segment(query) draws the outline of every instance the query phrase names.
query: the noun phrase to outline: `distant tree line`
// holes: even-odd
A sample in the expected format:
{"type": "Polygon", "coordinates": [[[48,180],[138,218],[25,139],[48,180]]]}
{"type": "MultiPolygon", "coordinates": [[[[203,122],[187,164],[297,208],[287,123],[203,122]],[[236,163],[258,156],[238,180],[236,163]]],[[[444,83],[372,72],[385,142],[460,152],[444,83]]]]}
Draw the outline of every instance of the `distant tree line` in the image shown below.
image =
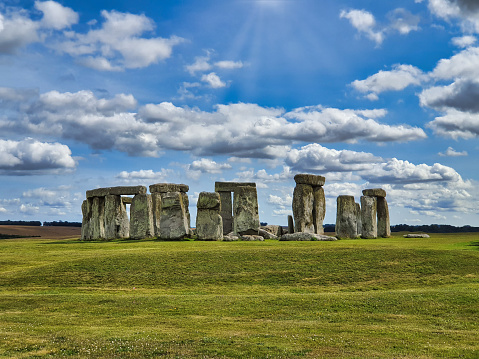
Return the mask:
{"type": "Polygon", "coordinates": [[[391,226],[391,232],[400,232],[404,231],[413,232],[439,233],[456,233],[475,232],[479,232],[479,227],[475,227],[467,225],[466,226],[458,227],[450,225],[441,225],[437,224],[427,225],[414,225],[401,224],[397,225],[391,226]]]}
{"type": "Polygon", "coordinates": [[[54,221],[52,222],[43,222],[43,226],[53,226],[72,227],[81,227],[83,223],[79,222],[75,222],[61,221],[54,221]]]}
{"type": "Polygon", "coordinates": [[[14,221],[8,220],[6,221],[0,221],[0,225],[8,225],[33,226],[40,226],[43,224],[39,221],[14,221]]]}

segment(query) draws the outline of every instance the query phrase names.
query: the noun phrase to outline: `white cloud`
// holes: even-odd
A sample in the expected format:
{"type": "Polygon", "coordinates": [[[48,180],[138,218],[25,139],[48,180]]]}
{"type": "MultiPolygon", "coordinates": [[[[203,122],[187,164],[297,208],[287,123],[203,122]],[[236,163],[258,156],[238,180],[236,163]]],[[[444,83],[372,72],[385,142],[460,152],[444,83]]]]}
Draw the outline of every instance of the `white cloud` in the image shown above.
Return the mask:
{"type": "Polygon", "coordinates": [[[201,80],[206,83],[212,88],[222,88],[227,86],[227,84],[221,80],[219,76],[216,73],[212,72],[213,73],[206,74],[202,76],[201,80]]]}
{"type": "Polygon", "coordinates": [[[419,95],[421,106],[425,106],[433,108],[437,110],[446,111],[450,109],[454,109],[463,112],[479,113],[479,81],[466,79],[464,80],[461,79],[456,81],[450,85],[446,86],[434,87],[425,90],[419,95]]]}
{"type": "Polygon", "coordinates": [[[41,171],[46,171],[72,169],[76,167],[76,162],[71,156],[71,152],[68,146],[58,143],[44,143],[31,139],[26,139],[22,141],[0,140],[0,171],[7,174],[24,174],[29,175],[37,174],[41,171]]]}
{"type": "Polygon", "coordinates": [[[222,60],[224,61],[219,61],[215,63],[215,66],[222,69],[238,69],[243,68],[244,65],[242,61],[238,61],[222,60]]]}
{"type": "Polygon", "coordinates": [[[156,172],[150,169],[151,170],[143,170],[127,172],[128,171],[123,171],[117,174],[115,177],[123,182],[130,183],[134,182],[138,183],[142,181],[149,181],[157,183],[164,182],[168,178],[172,176],[174,170],[168,169],[162,169],[158,172],[156,172]]]}
{"type": "Polygon", "coordinates": [[[340,14],[340,18],[345,18],[349,20],[352,26],[356,28],[360,33],[364,33],[369,38],[379,45],[383,42],[384,37],[383,32],[379,30],[375,30],[376,24],[375,18],[370,12],[363,10],[358,10],[355,9],[347,11],[343,9],[340,14]]]}
{"type": "Polygon", "coordinates": [[[124,69],[120,66],[113,66],[110,61],[103,57],[97,57],[87,56],[79,59],[78,59],[77,63],[83,66],[91,68],[100,71],[123,71],[124,69]]]}
{"type": "Polygon", "coordinates": [[[0,13],[0,26],[2,29],[0,32],[0,54],[14,54],[21,48],[29,44],[40,41],[40,38],[37,32],[39,26],[38,22],[33,21],[25,16],[21,12],[13,13],[6,17],[0,13]]]}
{"type": "Polygon", "coordinates": [[[40,24],[44,27],[59,30],[69,27],[74,24],[78,23],[79,17],[77,13],[71,9],[63,6],[55,1],[35,1],[35,8],[43,12],[43,17],[40,24]]]}
{"type": "Polygon", "coordinates": [[[443,153],[437,153],[441,156],[455,157],[464,156],[468,156],[468,155],[467,151],[458,152],[451,147],[447,147],[449,148],[443,153]]]}
{"type": "Polygon", "coordinates": [[[36,214],[40,211],[40,207],[29,204],[25,205],[26,204],[22,204],[20,207],[20,212],[21,212],[27,215],[32,215],[36,214]]]}
{"type": "Polygon", "coordinates": [[[367,95],[370,100],[377,100],[377,95],[386,91],[400,91],[411,85],[419,85],[427,80],[427,76],[419,69],[411,65],[398,64],[393,66],[392,71],[384,71],[382,70],[364,80],[356,80],[351,84],[354,88],[362,93],[370,93],[367,95]]]}
{"type": "Polygon", "coordinates": [[[461,138],[466,139],[477,138],[479,135],[479,114],[464,112],[450,109],[442,116],[437,117],[432,121],[427,124],[436,134],[446,137],[449,137],[455,139],[461,138]]]}
{"type": "Polygon", "coordinates": [[[7,209],[6,209],[2,207],[0,207],[0,213],[7,213],[8,212],[7,209]]]}
{"type": "Polygon", "coordinates": [[[477,40],[476,36],[466,35],[461,37],[456,37],[452,38],[452,43],[456,46],[462,48],[466,48],[474,44],[477,40]]]}
{"type": "Polygon", "coordinates": [[[457,19],[460,21],[463,31],[474,32],[479,33],[479,3],[475,0],[429,0],[428,7],[433,14],[446,20],[457,19]]]}
{"type": "Polygon", "coordinates": [[[479,47],[471,47],[464,50],[448,59],[444,59],[440,60],[431,75],[437,79],[453,79],[461,77],[462,78],[479,78],[479,47]]]}
{"type": "Polygon", "coordinates": [[[218,174],[225,170],[231,169],[232,167],[230,164],[226,163],[218,163],[213,160],[204,158],[199,159],[201,160],[196,160],[191,163],[187,168],[191,171],[198,171],[202,173],[218,174]]]}
{"type": "Polygon", "coordinates": [[[195,62],[192,64],[185,67],[186,69],[192,76],[196,74],[196,72],[205,72],[211,70],[212,66],[209,62],[210,60],[210,54],[208,51],[206,56],[200,56],[195,58],[195,62]]]}
{"type": "Polygon", "coordinates": [[[387,14],[390,21],[390,28],[397,30],[400,34],[405,35],[409,34],[412,31],[418,31],[419,27],[418,25],[420,21],[420,17],[416,15],[411,14],[408,10],[402,8],[398,8],[387,14]]]}

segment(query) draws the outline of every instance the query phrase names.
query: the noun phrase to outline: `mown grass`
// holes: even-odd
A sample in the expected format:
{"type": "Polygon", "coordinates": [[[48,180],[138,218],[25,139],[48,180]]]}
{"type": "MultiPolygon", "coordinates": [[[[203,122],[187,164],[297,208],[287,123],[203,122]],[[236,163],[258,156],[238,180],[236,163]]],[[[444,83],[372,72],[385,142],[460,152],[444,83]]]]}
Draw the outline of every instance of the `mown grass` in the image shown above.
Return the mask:
{"type": "Polygon", "coordinates": [[[17,358],[177,358],[308,358],[327,357],[350,358],[428,358],[447,357],[478,358],[479,351],[479,235],[475,234],[434,235],[429,239],[404,239],[399,235],[389,239],[363,240],[346,240],[334,242],[203,242],[195,241],[173,242],[145,241],[81,242],[77,240],[12,239],[0,241],[0,357],[17,358]]]}

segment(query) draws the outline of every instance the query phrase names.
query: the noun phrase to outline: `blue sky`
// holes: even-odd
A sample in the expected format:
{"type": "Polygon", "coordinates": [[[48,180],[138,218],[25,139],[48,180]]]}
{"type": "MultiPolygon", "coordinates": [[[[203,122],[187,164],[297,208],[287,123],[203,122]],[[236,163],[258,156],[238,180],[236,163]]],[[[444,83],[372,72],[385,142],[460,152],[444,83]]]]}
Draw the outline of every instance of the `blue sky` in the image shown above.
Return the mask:
{"type": "Polygon", "coordinates": [[[362,189],[381,187],[387,191],[392,223],[479,225],[479,172],[477,164],[479,149],[479,4],[471,0],[346,1],[298,0],[57,1],[3,0],[0,4],[0,220],[81,220],[81,205],[86,190],[100,187],[168,182],[189,184],[190,208],[194,220],[196,200],[200,191],[214,191],[214,181],[252,181],[257,182],[261,221],[285,225],[290,211],[295,173],[314,173],[326,176],[327,223],[335,223],[337,195],[354,195],[358,202],[362,189]]]}

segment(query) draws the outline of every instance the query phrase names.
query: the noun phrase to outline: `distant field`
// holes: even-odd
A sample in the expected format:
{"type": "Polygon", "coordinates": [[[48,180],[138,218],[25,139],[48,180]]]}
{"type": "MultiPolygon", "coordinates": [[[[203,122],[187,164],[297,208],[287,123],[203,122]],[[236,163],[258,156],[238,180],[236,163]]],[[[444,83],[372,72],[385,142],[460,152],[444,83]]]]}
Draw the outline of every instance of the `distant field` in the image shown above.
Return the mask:
{"type": "Polygon", "coordinates": [[[361,240],[345,240],[334,242],[206,242],[192,241],[176,242],[146,241],[79,242],[77,234],[70,239],[38,238],[0,240],[0,357],[9,358],[306,358],[479,358],[479,234],[432,235],[430,239],[403,239],[400,233],[389,239],[361,240]]]}
{"type": "Polygon", "coordinates": [[[13,235],[23,236],[28,237],[39,237],[43,238],[54,239],[79,238],[81,235],[81,228],[77,227],[67,227],[45,226],[26,226],[4,225],[0,225],[0,234],[13,235]]]}

